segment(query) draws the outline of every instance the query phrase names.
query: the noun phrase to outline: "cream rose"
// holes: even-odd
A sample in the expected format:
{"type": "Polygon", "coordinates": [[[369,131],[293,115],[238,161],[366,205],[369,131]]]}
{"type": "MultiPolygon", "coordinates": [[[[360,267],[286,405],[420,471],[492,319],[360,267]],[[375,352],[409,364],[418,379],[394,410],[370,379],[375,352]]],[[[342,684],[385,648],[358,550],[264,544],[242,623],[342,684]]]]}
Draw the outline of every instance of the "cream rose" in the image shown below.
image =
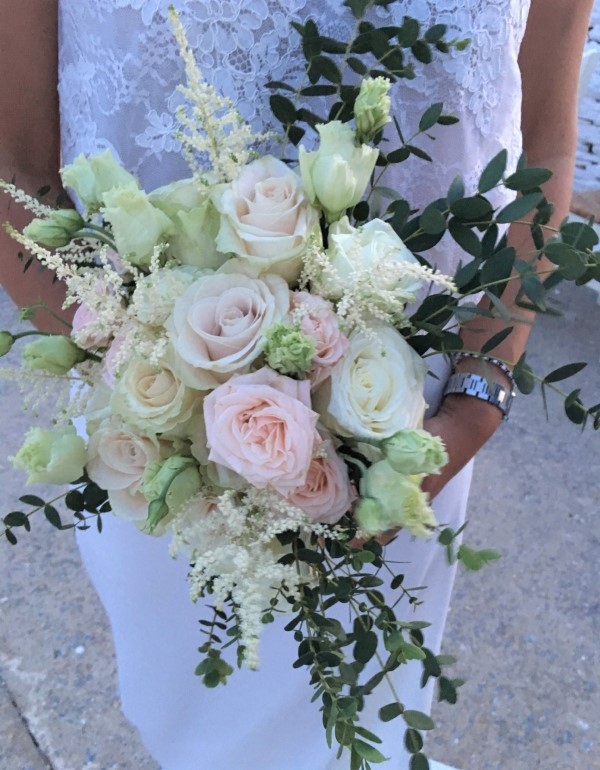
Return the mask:
{"type": "Polygon", "coordinates": [[[217,238],[217,248],[224,253],[231,252],[241,257],[260,272],[267,271],[279,273],[290,283],[298,279],[301,268],[301,256],[306,246],[307,239],[317,225],[318,215],[305,198],[300,177],[285,164],[271,156],[266,156],[247,165],[235,181],[218,189],[213,197],[214,203],[221,216],[221,224],[217,238]]]}
{"type": "Polygon", "coordinates": [[[143,433],[162,433],[170,431],[190,418],[193,410],[196,394],[184,385],[167,361],[161,361],[159,369],[145,359],[134,359],[124,369],[111,396],[111,407],[114,413],[122,418],[127,424],[143,433]]]}
{"type": "Polygon", "coordinates": [[[356,498],[356,494],[348,475],[348,469],[346,465],[336,452],[331,439],[325,439],[321,445],[317,456],[313,457],[304,485],[293,492],[289,497],[289,502],[301,509],[311,520],[322,523],[334,524],[348,511],[356,498]]]}
{"type": "Polygon", "coordinates": [[[257,488],[271,487],[286,497],[304,485],[313,459],[313,448],[320,440],[315,428],[319,416],[310,408],[310,383],[306,381],[299,382],[278,374],[265,367],[251,374],[232,377],[229,381],[209,394],[204,401],[204,411],[210,459],[235,471],[257,488]]]}
{"type": "Polygon", "coordinates": [[[321,413],[326,426],[339,435],[375,439],[386,438],[405,428],[420,428],[426,406],[423,394],[427,365],[394,328],[383,325],[372,326],[368,333],[355,332],[350,337],[348,350],[341,362],[334,367],[329,378],[315,391],[314,404],[321,413]]]}
{"type": "Polygon", "coordinates": [[[329,234],[329,247],[327,252],[332,270],[324,272],[319,281],[319,287],[328,298],[339,299],[345,289],[352,288],[355,283],[366,277],[376,277],[377,286],[382,289],[400,291],[406,295],[407,300],[412,299],[421,286],[422,281],[411,276],[400,277],[400,264],[418,265],[418,261],[389,224],[379,219],[374,219],[359,228],[352,227],[347,217],[343,218],[331,226],[329,234]]]}
{"type": "Polygon", "coordinates": [[[244,371],[263,350],[266,330],[285,316],[289,309],[289,292],[286,282],[278,276],[266,275],[261,279],[238,273],[216,273],[203,276],[193,283],[175,303],[173,312],[166,324],[176,353],[176,366],[184,382],[197,389],[208,390],[224,382],[232,373],[244,371]]]}
{"type": "Polygon", "coordinates": [[[91,479],[108,492],[113,513],[119,517],[131,521],[144,521],[148,514],[148,502],[141,490],[144,473],[148,465],[160,459],[159,444],[155,436],[140,436],[122,427],[115,426],[105,421],[89,438],[87,471],[91,479]]]}

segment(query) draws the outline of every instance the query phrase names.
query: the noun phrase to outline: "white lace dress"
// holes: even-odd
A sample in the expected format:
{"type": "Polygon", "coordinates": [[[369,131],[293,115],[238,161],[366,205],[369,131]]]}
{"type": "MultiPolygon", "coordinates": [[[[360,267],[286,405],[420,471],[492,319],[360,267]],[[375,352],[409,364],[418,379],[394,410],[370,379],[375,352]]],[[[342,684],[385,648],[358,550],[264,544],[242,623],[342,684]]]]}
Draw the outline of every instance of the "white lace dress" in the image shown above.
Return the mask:
{"type": "MultiPolygon", "coordinates": [[[[139,729],[145,744],[165,770],[329,770],[348,767],[347,758],[339,762],[325,744],[318,705],[311,704],[306,672],[290,668],[296,652],[294,642],[276,626],[268,627],[261,647],[261,672],[237,671],[225,688],[207,691],[193,674],[198,659],[200,607],[192,605],[187,596],[186,564],[168,559],[166,540],[144,537],[128,524],[106,516],[104,534],[84,533],[78,538],[84,562],[108,613],[114,636],[123,711],[139,729]]],[[[92,153],[110,147],[148,190],[189,174],[174,138],[172,113],[179,99],[175,86],[182,81],[182,67],[165,17],[170,0],[60,0],[60,91],[64,163],[82,152],[92,153]]],[[[506,146],[514,166],[521,149],[520,118],[521,93],[517,57],[529,9],[529,0],[405,0],[397,5],[396,16],[412,15],[427,25],[438,21],[448,24],[457,37],[469,37],[472,42],[466,52],[441,56],[427,68],[427,87],[421,77],[400,83],[394,90],[394,108],[406,135],[410,135],[425,107],[437,100],[460,118],[460,124],[435,130],[436,139],[423,145],[436,162],[432,165],[413,158],[386,180],[417,206],[443,195],[459,171],[472,191],[485,162],[506,146]]],[[[290,21],[314,17],[323,31],[335,37],[347,36],[350,16],[340,0],[176,0],[205,76],[235,101],[242,114],[260,129],[268,120],[268,104],[262,82],[294,79],[301,66],[290,21]]],[[[393,545],[394,558],[404,562],[408,585],[426,587],[422,611],[406,610],[407,617],[422,617],[434,623],[426,633],[427,646],[439,650],[454,574],[437,543],[416,543],[402,534],[393,545]]],[[[408,759],[402,747],[402,728],[395,723],[378,723],[377,708],[391,699],[383,687],[373,695],[365,716],[365,725],[384,737],[390,768],[408,770],[408,759]]],[[[464,518],[471,471],[469,466],[450,483],[435,502],[438,521],[458,526],[464,518]]],[[[419,686],[420,664],[400,668],[396,685],[410,709],[429,710],[432,692],[419,686]]],[[[433,257],[442,270],[452,273],[461,255],[452,242],[444,240],[433,257]]],[[[429,378],[428,401],[435,411],[447,372],[441,359],[436,365],[439,379],[429,378]]]]}

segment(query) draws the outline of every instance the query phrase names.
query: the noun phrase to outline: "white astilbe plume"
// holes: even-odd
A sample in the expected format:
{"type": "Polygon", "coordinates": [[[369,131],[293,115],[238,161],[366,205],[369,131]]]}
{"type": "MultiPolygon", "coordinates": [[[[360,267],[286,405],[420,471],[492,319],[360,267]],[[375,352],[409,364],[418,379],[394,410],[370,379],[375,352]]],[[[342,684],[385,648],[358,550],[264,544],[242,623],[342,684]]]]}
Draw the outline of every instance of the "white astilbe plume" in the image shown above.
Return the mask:
{"type": "Polygon", "coordinates": [[[251,157],[250,146],[266,139],[269,134],[255,134],[235,108],[232,101],[221,96],[215,88],[204,80],[189,44],[182,23],[176,10],[170,5],[169,16],[185,67],[187,84],[177,87],[188,103],[177,109],[176,116],[183,128],[176,137],[182,142],[184,155],[194,173],[199,172],[202,168],[196,156],[207,159],[219,182],[227,182],[235,179],[251,157]]]}
{"type": "Polygon", "coordinates": [[[0,190],[8,194],[16,202],[20,204],[27,210],[33,213],[38,217],[49,217],[56,209],[41,203],[38,199],[12,184],[0,179],[0,190]]]}
{"type": "MultiPolygon", "coordinates": [[[[349,256],[355,267],[347,278],[341,277],[316,239],[308,245],[300,286],[307,287],[310,283],[311,291],[328,296],[328,286],[334,285],[339,288],[340,295],[336,303],[336,312],[341,326],[347,334],[356,329],[368,333],[374,319],[399,328],[411,327],[410,319],[406,312],[406,305],[417,301],[416,293],[406,289],[404,284],[417,282],[434,285],[450,292],[456,292],[456,286],[450,277],[418,263],[396,260],[391,251],[389,258],[384,257],[375,265],[361,267],[360,253],[353,261],[351,252],[349,256]]],[[[360,250],[358,238],[355,247],[360,250]]]]}
{"type": "Polygon", "coordinates": [[[79,381],[76,374],[59,375],[39,370],[29,369],[19,366],[0,367],[0,379],[14,381],[18,386],[19,392],[22,397],[21,405],[24,411],[30,412],[35,416],[48,416],[48,405],[51,404],[53,408],[53,419],[60,423],[69,420],[68,411],[70,399],[70,391],[73,383],[79,381]],[[60,417],[64,414],[64,420],[60,417]]]}
{"type": "MultiPolygon", "coordinates": [[[[297,564],[287,565],[277,564],[284,552],[275,535],[291,530],[313,531],[317,534],[332,534],[329,528],[310,522],[304,513],[290,504],[274,491],[249,488],[241,494],[229,490],[216,497],[198,496],[176,515],[173,524],[172,556],[184,553],[192,565],[188,577],[190,583],[192,600],[197,601],[210,585],[211,599],[218,609],[223,609],[227,602],[232,604],[240,627],[245,663],[251,669],[258,668],[258,647],[260,635],[264,626],[262,618],[279,597],[297,598],[299,587],[315,579],[308,569],[299,570],[297,564]]],[[[284,600],[276,608],[281,611],[288,603],[284,600]]]]}

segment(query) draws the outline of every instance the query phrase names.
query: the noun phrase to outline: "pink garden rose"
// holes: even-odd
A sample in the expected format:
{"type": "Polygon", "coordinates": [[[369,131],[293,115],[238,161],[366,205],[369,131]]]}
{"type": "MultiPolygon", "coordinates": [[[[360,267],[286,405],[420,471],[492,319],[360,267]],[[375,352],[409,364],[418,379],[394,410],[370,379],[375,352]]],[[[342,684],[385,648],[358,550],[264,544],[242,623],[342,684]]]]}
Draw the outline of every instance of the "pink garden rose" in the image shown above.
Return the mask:
{"type": "Polygon", "coordinates": [[[292,297],[292,308],[301,311],[300,327],[303,334],[313,339],[315,343],[316,353],[314,357],[314,366],[308,374],[314,387],[328,377],[330,369],[342,358],[348,347],[348,340],[339,327],[338,319],[330,302],[316,295],[305,292],[293,292],[292,297]]]}
{"type": "Polygon", "coordinates": [[[288,501],[307,514],[310,519],[316,522],[334,524],[348,511],[356,497],[356,493],[349,479],[347,466],[336,452],[331,440],[327,439],[322,442],[318,456],[313,457],[307,476],[305,484],[290,495],[288,501]]]}
{"type": "Polygon", "coordinates": [[[289,292],[286,282],[278,276],[266,275],[261,279],[238,273],[223,272],[201,276],[176,300],[172,314],[167,323],[175,354],[178,373],[188,386],[201,390],[208,390],[222,383],[234,372],[243,372],[262,351],[265,343],[265,331],[284,317],[289,310],[289,292]]]}
{"type": "Polygon", "coordinates": [[[204,401],[204,411],[210,460],[232,469],[257,488],[271,487],[286,497],[305,484],[313,456],[313,446],[320,440],[315,428],[319,416],[310,407],[310,381],[296,381],[276,373],[266,367],[251,374],[235,376],[209,394],[204,401]]]}
{"type": "Polygon", "coordinates": [[[99,313],[86,305],[82,304],[78,306],[74,315],[72,325],[72,335],[78,346],[86,350],[106,346],[110,338],[110,334],[102,331],[98,328],[99,313]]]}
{"type": "Polygon", "coordinates": [[[127,338],[125,334],[120,334],[115,336],[105,354],[103,361],[103,368],[102,377],[105,383],[112,389],[115,387],[118,372],[122,367],[124,362],[119,363],[119,351],[127,338]]]}

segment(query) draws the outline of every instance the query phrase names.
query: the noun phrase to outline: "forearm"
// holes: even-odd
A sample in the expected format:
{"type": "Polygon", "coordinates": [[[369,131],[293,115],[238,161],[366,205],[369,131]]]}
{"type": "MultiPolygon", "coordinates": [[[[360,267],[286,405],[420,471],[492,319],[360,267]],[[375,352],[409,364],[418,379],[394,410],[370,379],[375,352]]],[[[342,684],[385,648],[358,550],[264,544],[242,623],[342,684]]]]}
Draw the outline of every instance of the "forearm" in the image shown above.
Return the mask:
{"type": "MultiPolygon", "coordinates": [[[[59,175],[60,155],[60,135],[57,84],[58,54],[58,0],[0,0],[0,29],[3,35],[0,50],[0,178],[11,181],[33,195],[43,186],[50,185],[52,190],[48,198],[53,203],[62,189],[59,175]]],[[[0,278],[3,287],[19,306],[30,306],[42,301],[68,320],[72,313],[61,311],[65,289],[53,280],[52,273],[34,264],[23,274],[24,263],[17,258],[20,246],[6,234],[2,225],[9,220],[15,228],[22,229],[31,217],[5,193],[0,192],[0,278]]],[[[48,330],[64,331],[65,327],[46,313],[39,313],[34,322],[48,330]]]]}
{"type": "MultiPolygon", "coordinates": [[[[427,478],[424,488],[434,497],[452,477],[461,470],[497,430],[502,420],[502,413],[498,407],[467,395],[448,395],[444,399],[437,415],[427,422],[427,430],[442,437],[448,445],[450,461],[440,476],[427,478]]],[[[463,326],[461,333],[466,351],[480,351],[485,342],[508,326],[512,327],[511,334],[490,353],[494,357],[514,365],[525,350],[535,316],[533,312],[519,307],[516,300],[520,283],[518,279],[510,282],[502,296],[502,301],[513,319],[509,324],[500,317],[478,317],[463,326]]],[[[553,234],[569,211],[574,161],[575,141],[565,142],[566,151],[561,157],[544,159],[532,153],[530,165],[552,168],[554,177],[545,185],[544,192],[555,207],[555,212],[549,225],[548,236],[553,234]]],[[[470,357],[457,362],[457,369],[481,374],[494,380],[509,390],[512,385],[508,377],[498,367],[491,367],[470,357]]],[[[509,232],[509,245],[514,246],[520,259],[530,259],[535,251],[529,226],[514,224],[509,232]]],[[[539,278],[543,279],[554,267],[546,258],[536,261],[539,278]]],[[[480,303],[481,307],[492,308],[489,299],[485,298],[480,303]]]]}
{"type": "MultiPolygon", "coordinates": [[[[46,306],[50,312],[43,310],[38,311],[33,320],[34,324],[45,331],[64,333],[70,324],[75,308],[70,308],[66,310],[62,308],[65,297],[65,288],[62,283],[54,280],[54,274],[49,270],[41,267],[35,260],[25,273],[24,268],[29,258],[25,252],[20,260],[18,256],[23,248],[7,234],[4,227],[0,227],[0,257],[1,269],[0,274],[2,286],[19,308],[41,305],[46,306]],[[55,314],[65,322],[57,321],[52,314],[55,314]]],[[[5,193],[0,193],[0,225],[9,222],[20,231],[30,220],[32,215],[17,204],[5,193]]],[[[30,192],[34,192],[45,185],[50,185],[52,189],[49,199],[53,201],[62,189],[57,167],[45,173],[39,173],[37,178],[16,177],[15,183],[30,192]]]]}

